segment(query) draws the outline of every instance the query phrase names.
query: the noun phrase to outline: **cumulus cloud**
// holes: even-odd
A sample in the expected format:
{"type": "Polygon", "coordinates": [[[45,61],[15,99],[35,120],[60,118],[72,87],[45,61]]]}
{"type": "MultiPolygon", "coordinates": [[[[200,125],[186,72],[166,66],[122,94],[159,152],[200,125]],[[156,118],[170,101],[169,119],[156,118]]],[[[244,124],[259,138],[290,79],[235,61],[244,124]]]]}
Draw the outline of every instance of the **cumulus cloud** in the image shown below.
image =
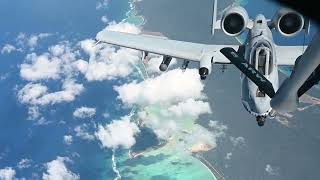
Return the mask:
{"type": "Polygon", "coordinates": [[[103,16],[102,15],[101,20],[103,23],[107,23],[109,21],[107,17],[108,16],[103,16]]]}
{"type": "Polygon", "coordinates": [[[61,91],[53,92],[49,93],[48,90],[47,86],[45,86],[39,83],[29,83],[22,88],[18,93],[18,98],[21,103],[33,105],[46,105],[51,104],[51,105],[64,102],[70,102],[74,100],[76,96],[80,95],[84,88],[82,84],[75,83],[75,81],[71,79],[69,80],[65,80],[62,86],[62,90],[61,91]]]}
{"type": "Polygon", "coordinates": [[[179,130],[180,130],[179,125],[178,127],[176,123],[174,120],[167,117],[165,117],[161,114],[159,114],[156,116],[152,116],[148,113],[146,111],[142,111],[138,113],[138,116],[141,121],[142,120],[144,126],[148,127],[148,128],[152,129],[159,139],[165,140],[170,138],[173,134],[179,130]]]}
{"type": "Polygon", "coordinates": [[[110,116],[111,115],[107,112],[105,112],[101,115],[105,118],[109,118],[110,116]]]}
{"type": "Polygon", "coordinates": [[[7,167],[3,169],[0,169],[0,180],[11,180],[15,179],[15,175],[16,173],[14,169],[10,167],[7,167]]]}
{"type": "Polygon", "coordinates": [[[182,117],[192,117],[196,119],[202,114],[211,114],[212,112],[210,106],[208,102],[199,101],[192,99],[187,99],[186,101],[180,102],[176,105],[173,105],[168,108],[168,109],[163,111],[163,113],[167,114],[167,116],[182,117]]]}
{"type": "Polygon", "coordinates": [[[269,175],[271,175],[276,176],[274,175],[279,175],[279,168],[278,167],[274,167],[269,164],[267,164],[265,170],[269,175]]]}
{"type": "Polygon", "coordinates": [[[21,65],[20,70],[20,75],[23,79],[31,81],[43,80],[52,79],[57,79],[60,77],[61,65],[62,65],[60,59],[56,58],[55,57],[51,59],[49,56],[49,54],[45,54],[38,56],[34,53],[27,55],[27,60],[32,63],[29,64],[25,63],[21,65]]]}
{"type": "Polygon", "coordinates": [[[58,155],[57,159],[47,163],[46,162],[46,166],[47,170],[45,174],[44,172],[42,176],[43,180],[76,180],[80,179],[80,177],[79,175],[74,173],[67,169],[66,165],[64,164],[67,162],[71,162],[70,158],[60,157],[58,155]]]}
{"type": "Polygon", "coordinates": [[[104,9],[108,7],[109,1],[110,0],[99,0],[101,1],[97,2],[96,7],[97,10],[102,9],[104,9]]]}
{"type": "Polygon", "coordinates": [[[32,160],[30,159],[21,159],[19,163],[17,165],[18,168],[21,169],[29,168],[31,166],[32,160]]]}
{"type": "Polygon", "coordinates": [[[115,149],[122,147],[127,149],[134,145],[136,141],[134,136],[141,131],[139,130],[138,126],[135,123],[131,122],[129,116],[125,116],[120,120],[114,120],[112,123],[105,126],[99,125],[98,130],[95,134],[95,135],[100,141],[103,147],[105,147],[115,149]]]}
{"type": "Polygon", "coordinates": [[[28,120],[35,120],[39,118],[40,118],[41,114],[39,108],[40,107],[34,106],[32,106],[28,108],[28,120]]]}
{"type": "Polygon", "coordinates": [[[17,50],[16,47],[10,44],[5,44],[1,50],[1,54],[9,54],[14,51],[17,50]]]}
{"type": "Polygon", "coordinates": [[[65,135],[63,139],[64,139],[64,143],[67,145],[71,145],[73,141],[73,137],[70,135],[65,135]]]}
{"type": "Polygon", "coordinates": [[[45,33],[33,34],[29,36],[27,34],[23,33],[19,33],[18,37],[16,39],[17,43],[22,46],[26,46],[25,45],[29,47],[31,49],[29,50],[34,50],[34,48],[38,45],[38,41],[41,39],[51,36],[53,34],[45,33]]]}
{"type": "MultiPolygon", "coordinates": [[[[163,60],[163,56],[152,56],[148,61],[145,66],[148,73],[151,74],[157,74],[155,75],[162,73],[159,68],[160,65],[163,60]]],[[[177,63],[177,60],[174,58],[173,58],[168,69],[177,63]]]]}
{"type": "Polygon", "coordinates": [[[234,147],[235,146],[241,146],[245,145],[245,138],[240,136],[241,137],[236,137],[236,138],[231,136],[230,139],[230,140],[234,147]]]}
{"type": "Polygon", "coordinates": [[[125,104],[131,106],[137,104],[143,106],[153,104],[171,104],[180,102],[191,98],[196,99],[200,99],[204,98],[204,94],[202,93],[204,86],[199,79],[199,74],[198,76],[197,70],[193,69],[188,70],[183,73],[180,69],[175,69],[162,74],[161,75],[151,79],[148,79],[140,83],[134,82],[114,87],[114,88],[119,94],[118,98],[125,104]]]}
{"type": "Polygon", "coordinates": [[[218,139],[223,137],[225,132],[223,131],[209,131],[203,127],[200,126],[194,130],[185,138],[188,143],[195,144],[199,142],[202,142],[209,145],[213,148],[216,148],[217,146],[217,141],[218,139]]]}
{"type": "Polygon", "coordinates": [[[234,153],[230,152],[226,154],[225,159],[230,160],[233,154],[234,153]]]}
{"type": "Polygon", "coordinates": [[[104,32],[109,31],[114,31],[128,33],[135,34],[139,34],[141,33],[141,29],[137,26],[133,24],[127,22],[123,22],[117,23],[114,21],[113,21],[109,23],[107,27],[98,33],[96,37],[98,39],[103,39],[104,35],[105,36],[104,32]]]}
{"type": "Polygon", "coordinates": [[[84,124],[80,126],[76,126],[74,130],[76,132],[76,136],[79,137],[84,140],[91,141],[95,139],[95,136],[91,134],[88,133],[88,127],[89,129],[88,125],[84,124]]]}
{"type": "Polygon", "coordinates": [[[81,118],[82,119],[86,118],[90,118],[94,116],[96,112],[96,109],[95,108],[85,107],[79,107],[81,108],[77,108],[73,113],[73,116],[77,118],[81,118]]]}
{"type": "Polygon", "coordinates": [[[73,72],[78,70],[77,63],[78,51],[71,48],[69,42],[65,41],[53,46],[48,48],[48,52],[38,55],[35,53],[31,53],[27,55],[24,63],[20,67],[20,76],[24,79],[30,81],[35,81],[55,79],[59,79],[63,75],[69,78],[73,72]]]}
{"type": "Polygon", "coordinates": [[[133,64],[136,64],[139,60],[140,56],[140,52],[130,49],[122,48],[116,51],[113,47],[106,44],[101,44],[94,46],[95,42],[92,40],[85,40],[80,42],[80,45],[83,51],[89,55],[89,63],[82,62],[83,71],[87,80],[90,81],[96,81],[111,80],[115,79],[119,77],[123,78],[126,77],[130,74],[135,70],[133,64]],[[83,70],[86,69],[86,71],[83,70]]]}

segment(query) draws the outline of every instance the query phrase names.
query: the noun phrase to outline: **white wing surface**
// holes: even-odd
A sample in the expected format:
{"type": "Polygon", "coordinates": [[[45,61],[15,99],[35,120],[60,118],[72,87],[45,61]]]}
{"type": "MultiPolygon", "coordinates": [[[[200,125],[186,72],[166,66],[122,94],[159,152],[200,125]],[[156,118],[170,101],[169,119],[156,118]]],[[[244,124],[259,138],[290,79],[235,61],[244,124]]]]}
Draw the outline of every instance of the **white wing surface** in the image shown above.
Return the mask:
{"type": "Polygon", "coordinates": [[[184,59],[199,62],[204,56],[209,57],[209,56],[213,57],[213,63],[229,64],[230,62],[227,58],[220,53],[220,49],[227,47],[232,47],[236,49],[239,46],[214,45],[210,45],[195,43],[172,40],[161,37],[149,35],[139,35],[119,32],[109,31],[102,31],[96,35],[96,40],[106,43],[120,46],[138,50],[144,51],[161,55],[165,55],[181,59],[184,59]]]}
{"type": "Polygon", "coordinates": [[[288,65],[292,66],[294,65],[296,60],[299,56],[303,54],[304,50],[308,47],[298,46],[276,46],[276,51],[277,61],[278,65],[288,65]]]}

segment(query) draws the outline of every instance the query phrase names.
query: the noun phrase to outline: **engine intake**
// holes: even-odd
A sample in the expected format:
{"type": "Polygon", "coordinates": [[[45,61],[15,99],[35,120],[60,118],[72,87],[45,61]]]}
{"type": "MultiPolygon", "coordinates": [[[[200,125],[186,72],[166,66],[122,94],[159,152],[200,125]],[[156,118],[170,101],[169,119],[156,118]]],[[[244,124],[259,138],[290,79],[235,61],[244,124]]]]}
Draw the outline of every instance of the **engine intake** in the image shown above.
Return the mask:
{"type": "Polygon", "coordinates": [[[278,32],[284,36],[289,37],[297,35],[303,28],[304,26],[304,17],[299,13],[293,10],[285,8],[281,9],[275,14],[275,15],[272,20],[274,26],[278,32]]]}
{"type": "Polygon", "coordinates": [[[222,29],[227,35],[232,36],[237,36],[239,35],[246,29],[249,19],[247,12],[244,8],[239,6],[234,6],[236,7],[232,7],[225,12],[222,18],[221,23],[221,27],[222,29]]]}

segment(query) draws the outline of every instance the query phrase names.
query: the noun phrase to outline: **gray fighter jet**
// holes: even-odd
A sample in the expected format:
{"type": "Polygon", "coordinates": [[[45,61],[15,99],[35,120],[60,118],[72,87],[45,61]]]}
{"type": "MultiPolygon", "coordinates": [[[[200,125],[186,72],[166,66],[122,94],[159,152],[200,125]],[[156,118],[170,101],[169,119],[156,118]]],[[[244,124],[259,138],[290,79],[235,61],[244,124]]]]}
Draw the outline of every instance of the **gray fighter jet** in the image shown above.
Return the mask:
{"type": "Polygon", "coordinates": [[[103,31],[97,34],[96,39],[97,41],[143,51],[146,56],[151,53],[163,55],[163,60],[159,67],[160,71],[166,71],[173,57],[184,60],[183,69],[187,68],[190,60],[199,63],[199,75],[203,81],[211,72],[213,64],[233,64],[241,71],[242,93],[242,102],[246,110],[255,117],[259,126],[263,126],[267,117],[275,114],[270,102],[279,88],[278,66],[285,65],[294,66],[296,59],[303,54],[303,46],[279,46],[274,43],[271,29],[276,29],[282,36],[291,37],[297,34],[304,29],[308,30],[309,24],[301,14],[293,10],[285,8],[279,10],[270,21],[262,14],[257,15],[253,20],[250,19],[246,10],[240,6],[232,6],[224,11],[221,19],[217,21],[217,0],[215,0],[212,18],[213,16],[212,35],[216,29],[221,29],[226,35],[236,37],[248,30],[247,38],[243,44],[237,45],[210,45],[179,41],[148,35],[138,35],[119,32],[107,31],[103,31]]]}

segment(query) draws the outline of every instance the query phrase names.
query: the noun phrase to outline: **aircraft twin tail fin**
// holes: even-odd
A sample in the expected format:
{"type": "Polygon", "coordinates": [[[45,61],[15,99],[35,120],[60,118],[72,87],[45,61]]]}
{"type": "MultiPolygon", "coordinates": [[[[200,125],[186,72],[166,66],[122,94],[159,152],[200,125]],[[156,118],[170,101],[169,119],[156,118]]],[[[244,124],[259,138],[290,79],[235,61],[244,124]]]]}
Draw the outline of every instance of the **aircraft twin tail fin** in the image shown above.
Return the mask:
{"type": "Polygon", "coordinates": [[[258,86],[260,90],[264,92],[271,98],[275,95],[275,92],[272,83],[267,79],[248,62],[236,52],[233,48],[227,47],[226,48],[222,48],[220,51],[225,57],[229,59],[232,64],[233,64],[243,73],[253,82],[258,86]]]}
{"type": "Polygon", "coordinates": [[[213,36],[214,34],[215,29],[220,29],[220,24],[217,20],[217,1],[219,0],[214,0],[213,8],[212,13],[212,25],[211,29],[212,27],[211,32],[213,36]]]}

